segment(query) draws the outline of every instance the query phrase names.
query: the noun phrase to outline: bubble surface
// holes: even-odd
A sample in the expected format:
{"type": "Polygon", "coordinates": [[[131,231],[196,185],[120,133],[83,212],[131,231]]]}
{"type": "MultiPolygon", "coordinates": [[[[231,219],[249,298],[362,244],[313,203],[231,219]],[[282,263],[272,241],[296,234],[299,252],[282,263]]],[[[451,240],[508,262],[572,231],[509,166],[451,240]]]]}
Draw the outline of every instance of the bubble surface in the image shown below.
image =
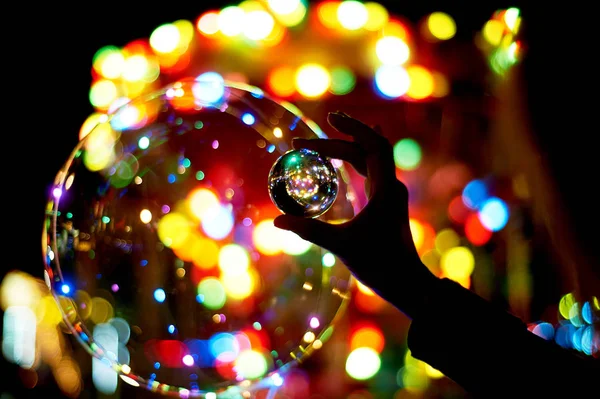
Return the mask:
{"type": "MultiPolygon", "coordinates": [[[[339,261],[322,263],[327,251],[273,225],[273,219],[281,212],[272,202],[265,182],[276,160],[291,149],[291,137],[312,138],[326,137],[316,125],[291,104],[270,99],[258,88],[205,76],[175,83],[152,94],[130,101],[107,116],[77,145],[57,175],[50,191],[43,234],[46,282],[63,311],[64,327],[93,356],[92,373],[97,389],[109,394],[124,383],[170,396],[224,398],[281,385],[287,371],[301,363],[328,340],[349,299],[351,276],[339,261]]],[[[322,218],[333,223],[350,219],[357,209],[342,163],[333,172],[327,164],[326,171],[339,176],[335,187],[340,196],[322,218]]]]}
{"type": "Polygon", "coordinates": [[[338,191],[338,178],[336,170],[330,161],[316,152],[308,149],[300,149],[286,152],[277,160],[271,169],[268,179],[269,194],[273,202],[282,213],[312,218],[320,216],[330,209],[337,197],[338,191]]]}

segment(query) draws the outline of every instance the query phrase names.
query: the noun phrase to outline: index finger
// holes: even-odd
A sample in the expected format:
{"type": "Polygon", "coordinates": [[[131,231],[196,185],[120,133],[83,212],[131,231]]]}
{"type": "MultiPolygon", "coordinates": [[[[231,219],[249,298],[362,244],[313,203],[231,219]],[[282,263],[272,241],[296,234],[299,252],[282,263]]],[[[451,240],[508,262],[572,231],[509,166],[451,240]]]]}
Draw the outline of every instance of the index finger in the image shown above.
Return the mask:
{"type": "Polygon", "coordinates": [[[389,182],[395,180],[395,165],[393,155],[393,148],[390,142],[386,138],[379,134],[375,130],[363,123],[342,113],[337,112],[329,114],[328,120],[332,126],[341,132],[352,136],[355,140],[365,151],[366,155],[367,175],[371,180],[374,190],[376,191],[383,187],[389,182]]]}
{"type": "Polygon", "coordinates": [[[326,157],[343,160],[348,162],[355,168],[357,172],[364,176],[367,176],[367,171],[366,156],[365,152],[358,143],[337,139],[307,139],[295,138],[292,142],[295,149],[304,148],[315,151],[320,154],[326,157]]]}
{"type": "Polygon", "coordinates": [[[362,122],[347,115],[341,112],[333,112],[328,115],[328,123],[337,130],[352,137],[363,146],[368,153],[379,153],[384,151],[390,144],[388,140],[372,128],[362,122]]]}

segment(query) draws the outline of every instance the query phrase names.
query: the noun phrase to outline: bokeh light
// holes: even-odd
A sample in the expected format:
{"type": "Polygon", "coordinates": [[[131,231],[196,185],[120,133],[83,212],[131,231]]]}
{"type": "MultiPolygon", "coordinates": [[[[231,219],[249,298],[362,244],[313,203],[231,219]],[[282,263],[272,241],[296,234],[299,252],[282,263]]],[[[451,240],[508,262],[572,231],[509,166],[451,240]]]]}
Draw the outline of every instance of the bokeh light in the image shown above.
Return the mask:
{"type": "Polygon", "coordinates": [[[421,161],[422,153],[420,145],[412,138],[404,138],[394,144],[393,149],[394,162],[399,169],[406,170],[412,170],[418,167],[421,161]]]}

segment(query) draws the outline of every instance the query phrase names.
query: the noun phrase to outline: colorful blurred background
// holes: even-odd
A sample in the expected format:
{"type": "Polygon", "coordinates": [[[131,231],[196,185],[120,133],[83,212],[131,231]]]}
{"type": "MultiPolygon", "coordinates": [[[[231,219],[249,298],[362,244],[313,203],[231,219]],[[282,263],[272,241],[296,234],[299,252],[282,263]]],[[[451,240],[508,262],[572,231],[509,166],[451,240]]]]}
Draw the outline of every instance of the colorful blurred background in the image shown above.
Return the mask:
{"type": "MultiPolygon", "coordinates": [[[[327,112],[339,109],[372,125],[378,124],[393,144],[397,175],[409,188],[412,233],[423,262],[437,275],[450,278],[508,309],[529,322],[530,331],[581,354],[598,357],[598,332],[593,329],[593,314],[599,311],[598,299],[579,304],[562,286],[555,261],[543,252],[548,236],[532,219],[528,186],[518,171],[509,170],[496,146],[498,89],[508,69],[519,61],[521,12],[517,3],[494,2],[439,4],[431,3],[275,0],[261,1],[247,0],[239,3],[208,1],[151,8],[145,5],[116,8],[37,10],[31,29],[36,40],[22,40],[29,77],[30,102],[16,105],[32,110],[30,120],[20,119],[21,130],[33,136],[20,153],[21,168],[13,164],[16,188],[24,197],[5,209],[11,221],[4,234],[19,236],[17,240],[5,240],[10,262],[2,269],[0,290],[2,318],[2,378],[0,398],[51,397],[79,398],[159,396],[165,387],[134,388],[137,381],[123,377],[112,384],[100,384],[90,357],[66,326],[57,305],[45,286],[41,236],[47,202],[53,195],[53,179],[75,146],[111,111],[135,97],[190,77],[211,76],[255,86],[315,124],[314,128],[329,137],[341,137],[326,124],[327,112]]],[[[405,344],[409,320],[362,284],[351,287],[349,303],[329,340],[263,396],[277,398],[456,398],[468,396],[440,372],[412,357],[405,344]]],[[[119,316],[112,312],[110,297],[76,303],[103,305],[102,312],[90,311],[91,324],[107,323],[119,316]]],[[[64,230],[73,251],[90,254],[84,231],[64,230]]],[[[324,253],[322,267],[336,260],[324,253]]],[[[67,296],[73,288],[66,284],[59,288],[67,296]]],[[[179,390],[175,396],[189,397],[190,390],[179,390]]],[[[365,203],[360,192],[356,201],[365,203]]]]}

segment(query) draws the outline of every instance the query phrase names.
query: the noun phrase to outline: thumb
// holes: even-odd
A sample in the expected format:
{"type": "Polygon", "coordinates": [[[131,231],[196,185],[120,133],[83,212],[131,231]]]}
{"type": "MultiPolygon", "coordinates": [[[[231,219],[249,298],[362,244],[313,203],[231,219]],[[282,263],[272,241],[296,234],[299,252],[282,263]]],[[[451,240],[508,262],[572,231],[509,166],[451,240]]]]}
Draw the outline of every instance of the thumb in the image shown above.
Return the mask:
{"type": "Polygon", "coordinates": [[[302,238],[324,248],[331,250],[335,247],[335,242],[340,235],[338,229],[339,227],[319,220],[289,215],[280,215],[274,219],[274,223],[275,227],[286,230],[292,231],[302,238]]]}

